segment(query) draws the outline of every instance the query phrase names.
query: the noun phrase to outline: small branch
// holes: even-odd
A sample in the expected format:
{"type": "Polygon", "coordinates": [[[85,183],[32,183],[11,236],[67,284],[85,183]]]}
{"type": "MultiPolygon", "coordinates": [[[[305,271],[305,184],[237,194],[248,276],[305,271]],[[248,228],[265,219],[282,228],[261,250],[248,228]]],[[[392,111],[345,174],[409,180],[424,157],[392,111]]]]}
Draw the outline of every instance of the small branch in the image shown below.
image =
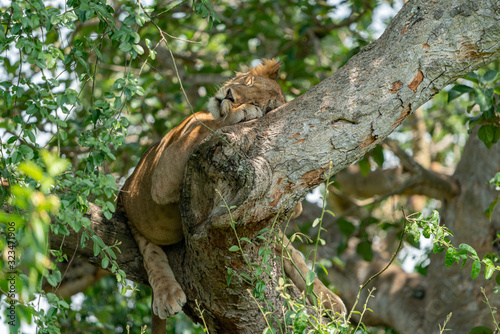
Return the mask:
{"type": "Polygon", "coordinates": [[[434,198],[451,198],[459,194],[460,190],[459,184],[457,180],[451,176],[445,174],[434,172],[423,167],[412,158],[405,152],[399,146],[395,141],[390,140],[386,140],[382,145],[395,153],[401,161],[402,165],[416,175],[417,180],[412,187],[415,194],[422,194],[434,198]]]}
{"type": "MultiPolygon", "coordinates": [[[[351,309],[354,310],[359,300],[362,290],[376,278],[378,277],[387,270],[394,261],[402,247],[405,234],[406,234],[405,230],[406,222],[406,216],[403,208],[402,207],[402,211],[405,218],[403,229],[403,232],[400,238],[398,247],[397,248],[392,257],[385,267],[381,270],[369,278],[364,284],[360,286],[354,305],[351,309]]],[[[350,319],[352,314],[352,311],[351,311],[347,319],[347,323],[350,319]]]]}

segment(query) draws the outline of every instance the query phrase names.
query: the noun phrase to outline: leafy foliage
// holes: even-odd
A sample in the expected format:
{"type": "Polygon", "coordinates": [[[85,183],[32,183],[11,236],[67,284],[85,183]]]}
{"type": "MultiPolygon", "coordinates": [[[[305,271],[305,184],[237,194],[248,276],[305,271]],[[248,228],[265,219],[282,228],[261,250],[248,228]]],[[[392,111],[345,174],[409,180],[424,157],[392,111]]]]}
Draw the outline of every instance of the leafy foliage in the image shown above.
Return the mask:
{"type": "Polygon", "coordinates": [[[490,149],[500,138],[500,116],[498,112],[498,102],[496,98],[500,93],[500,88],[495,86],[498,76],[498,71],[492,69],[488,69],[481,75],[474,72],[464,78],[475,84],[472,87],[468,85],[458,84],[453,87],[448,93],[448,102],[452,101],[463,94],[469,93],[471,102],[468,107],[468,111],[474,112],[470,118],[470,124],[471,128],[477,125],[480,126],[478,132],[478,136],[485,144],[490,149]],[[476,106],[479,108],[474,110],[476,106]]]}
{"type": "Polygon", "coordinates": [[[496,271],[500,271],[500,266],[495,266],[494,262],[499,262],[498,256],[494,254],[487,254],[481,259],[474,248],[467,244],[462,243],[456,248],[451,242],[450,237],[453,236],[452,232],[444,226],[439,224],[439,213],[435,210],[431,216],[425,219],[421,213],[413,217],[406,217],[409,224],[405,227],[405,232],[418,241],[421,235],[427,238],[434,237],[432,241],[434,253],[440,253],[446,250],[445,261],[446,267],[451,267],[453,264],[462,262],[462,268],[466,265],[467,259],[472,259],[471,279],[477,278],[484,264],[484,277],[489,280],[496,271]]]}

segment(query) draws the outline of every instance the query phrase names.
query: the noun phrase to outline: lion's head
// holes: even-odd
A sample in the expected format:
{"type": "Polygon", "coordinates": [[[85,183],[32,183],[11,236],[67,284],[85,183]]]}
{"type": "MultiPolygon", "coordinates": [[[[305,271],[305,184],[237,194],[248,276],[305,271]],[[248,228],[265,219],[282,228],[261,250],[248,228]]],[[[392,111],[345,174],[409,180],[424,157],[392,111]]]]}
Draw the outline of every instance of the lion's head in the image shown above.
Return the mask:
{"type": "Polygon", "coordinates": [[[259,108],[264,114],[278,107],[286,102],[282,89],[276,80],[282,63],[275,60],[263,59],[263,63],[246,73],[237,73],[235,77],[223,85],[217,92],[214,97],[210,98],[208,105],[208,109],[215,120],[225,117],[233,110],[243,105],[252,105],[259,108]]]}

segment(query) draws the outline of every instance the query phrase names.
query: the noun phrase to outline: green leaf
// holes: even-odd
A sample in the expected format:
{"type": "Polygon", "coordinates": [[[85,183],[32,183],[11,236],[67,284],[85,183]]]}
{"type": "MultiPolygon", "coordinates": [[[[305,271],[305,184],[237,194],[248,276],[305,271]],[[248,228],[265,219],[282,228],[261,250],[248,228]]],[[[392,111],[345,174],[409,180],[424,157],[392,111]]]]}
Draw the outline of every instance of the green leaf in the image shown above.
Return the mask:
{"type": "Polygon", "coordinates": [[[381,145],[378,145],[372,150],[371,155],[376,164],[380,167],[382,167],[385,160],[384,158],[383,149],[381,145]]]}
{"type": "Polygon", "coordinates": [[[499,258],[495,255],[491,254],[488,254],[483,258],[482,263],[484,263],[486,267],[485,268],[485,274],[484,274],[486,279],[490,279],[492,276],[495,270],[494,260],[498,259],[499,258]],[[493,256],[493,261],[491,257],[491,256],[493,256]]]}
{"type": "Polygon", "coordinates": [[[471,278],[474,279],[479,275],[481,268],[481,262],[477,260],[476,259],[473,263],[471,273],[471,278]]]}
{"type": "Polygon", "coordinates": [[[108,267],[109,263],[109,259],[108,257],[104,257],[102,260],[102,268],[106,269],[108,267]]]}
{"type": "Polygon", "coordinates": [[[479,83],[479,77],[476,72],[472,72],[470,73],[466,76],[464,78],[475,83],[479,83]]]}
{"type": "Polygon", "coordinates": [[[422,233],[423,236],[427,239],[429,239],[431,235],[431,230],[429,225],[426,225],[423,230],[422,233]]]}
{"type": "Polygon", "coordinates": [[[364,158],[358,161],[358,166],[359,164],[360,171],[363,176],[367,176],[371,169],[371,167],[369,161],[367,157],[364,157],[364,158]]]}
{"type": "Polygon", "coordinates": [[[340,218],[337,222],[338,227],[342,234],[348,237],[352,235],[356,229],[356,227],[350,222],[343,218],[340,218]]]}
{"type": "Polygon", "coordinates": [[[130,123],[129,124],[129,120],[125,117],[121,117],[120,120],[120,124],[124,127],[128,127],[130,123]]]}
{"type": "Polygon", "coordinates": [[[103,215],[104,215],[106,219],[110,220],[113,216],[111,212],[107,210],[103,210],[103,215]]]}
{"type": "Polygon", "coordinates": [[[440,253],[444,251],[444,248],[442,247],[437,243],[436,242],[433,246],[433,253],[440,253]]]}
{"type": "Polygon", "coordinates": [[[492,146],[494,138],[495,138],[496,127],[493,125],[488,124],[480,127],[478,134],[479,139],[489,148],[492,146]]]}
{"type": "Polygon", "coordinates": [[[492,82],[494,81],[498,73],[498,72],[492,69],[490,69],[482,76],[481,80],[483,83],[487,83],[492,82]]]}
{"type": "Polygon", "coordinates": [[[490,205],[486,211],[485,212],[486,217],[491,221],[492,214],[500,199],[500,196],[498,196],[490,205]]]}
{"type": "Polygon", "coordinates": [[[53,316],[57,311],[57,308],[53,307],[50,307],[46,314],[46,317],[49,318],[53,316]]]}
{"type": "Polygon", "coordinates": [[[439,225],[439,217],[440,219],[439,212],[437,210],[433,210],[433,214],[432,215],[429,219],[429,223],[436,225],[439,225]]]}
{"type": "Polygon", "coordinates": [[[62,141],[65,141],[68,137],[68,136],[67,132],[61,131],[60,130],[59,134],[62,141]]]}
{"type": "Polygon", "coordinates": [[[131,45],[128,43],[121,43],[119,47],[119,51],[120,50],[124,52],[130,52],[128,51],[132,50],[132,45],[131,45]]]}
{"type": "Polygon", "coordinates": [[[113,203],[109,201],[108,201],[105,203],[108,208],[109,211],[114,212],[115,212],[115,208],[113,203]]]}
{"type": "Polygon", "coordinates": [[[13,136],[11,137],[7,140],[7,144],[11,144],[15,142],[19,137],[17,136],[13,136]]]}
{"type": "Polygon", "coordinates": [[[312,227],[316,227],[321,221],[321,219],[319,218],[317,218],[313,221],[312,226],[312,227]]]}
{"type": "Polygon", "coordinates": [[[128,16],[124,19],[123,24],[127,26],[130,26],[135,23],[136,19],[135,20],[135,15],[130,15],[128,16]]]}
{"type": "Polygon", "coordinates": [[[436,232],[435,231],[435,236],[437,240],[441,240],[444,236],[444,232],[442,228],[438,228],[436,232]]]}
{"type": "Polygon", "coordinates": [[[475,87],[475,102],[479,105],[480,109],[484,114],[486,112],[493,106],[492,101],[493,93],[493,89],[484,89],[477,87],[475,87]]]}
{"type": "Polygon", "coordinates": [[[94,235],[91,237],[95,244],[96,242],[101,248],[105,248],[106,246],[100,237],[96,235],[94,235]]]}
{"type": "Polygon", "coordinates": [[[330,210],[325,210],[325,213],[327,213],[331,215],[332,217],[336,217],[335,213],[330,210]]]}
{"type": "Polygon", "coordinates": [[[99,254],[100,250],[99,245],[95,242],[94,241],[93,248],[93,252],[94,256],[97,256],[99,254]]]}
{"type": "Polygon", "coordinates": [[[136,43],[133,47],[134,50],[140,55],[144,54],[144,49],[142,48],[143,47],[137,44],[136,43]]]}
{"type": "Polygon", "coordinates": [[[300,334],[304,332],[308,325],[308,316],[306,311],[305,310],[301,310],[296,316],[294,322],[294,333],[300,334]]]}
{"type": "Polygon", "coordinates": [[[256,294],[260,295],[265,291],[266,285],[264,281],[260,280],[256,283],[254,291],[258,293],[256,294]]]}
{"type": "Polygon", "coordinates": [[[315,271],[309,270],[306,276],[306,281],[305,279],[306,285],[307,286],[309,286],[313,284],[313,282],[316,277],[315,271]]]}
{"type": "Polygon", "coordinates": [[[51,286],[56,287],[58,285],[58,281],[56,279],[53,275],[49,275],[45,278],[47,278],[47,281],[51,286]]]}
{"type": "Polygon", "coordinates": [[[495,143],[499,141],[500,139],[500,126],[495,126],[496,130],[495,128],[495,133],[493,138],[492,143],[495,143]]]}
{"type": "Polygon", "coordinates": [[[453,247],[449,247],[451,248],[448,248],[445,256],[445,266],[449,268],[450,267],[456,262],[458,262],[459,258],[457,255],[456,251],[453,247]]]}
{"type": "Polygon", "coordinates": [[[472,254],[474,259],[479,259],[477,255],[477,253],[474,248],[473,249],[470,245],[463,243],[459,245],[459,248],[465,250],[470,253],[472,254]]]}
{"type": "Polygon", "coordinates": [[[464,85],[454,85],[456,86],[452,87],[448,93],[448,102],[449,102],[455,99],[465,93],[468,93],[472,91],[473,89],[474,88],[464,85]]]}
{"type": "MultiPolygon", "coordinates": [[[[115,253],[112,249],[108,248],[108,251],[107,251],[109,255],[112,259],[116,260],[117,258],[115,253]]],[[[121,252],[119,248],[118,247],[117,249],[120,254],[121,252]]]]}
{"type": "Polygon", "coordinates": [[[319,265],[323,270],[326,275],[328,275],[328,272],[325,266],[319,263],[316,264],[319,265]]]}
{"type": "Polygon", "coordinates": [[[499,188],[500,186],[500,172],[499,172],[488,182],[491,184],[496,184],[499,188]]]}
{"type": "Polygon", "coordinates": [[[471,330],[470,330],[469,334],[493,334],[493,332],[490,328],[482,326],[477,326],[479,327],[475,327],[471,330]]]}
{"type": "Polygon", "coordinates": [[[234,252],[239,251],[240,249],[237,245],[233,245],[233,246],[229,248],[229,251],[234,252]]]}
{"type": "Polygon", "coordinates": [[[485,268],[485,272],[484,275],[485,279],[490,279],[493,275],[495,271],[495,266],[493,265],[487,264],[485,268]]]}
{"type": "Polygon", "coordinates": [[[373,252],[371,248],[371,244],[369,241],[365,240],[363,241],[362,241],[358,244],[356,249],[357,253],[361,255],[365,261],[371,261],[373,258],[373,252]]]}
{"type": "Polygon", "coordinates": [[[462,264],[461,268],[462,270],[465,266],[468,258],[467,256],[467,252],[463,250],[461,250],[458,254],[459,258],[463,259],[462,260],[462,264]]]}
{"type": "Polygon", "coordinates": [[[247,280],[251,282],[252,280],[252,279],[249,275],[245,273],[241,273],[240,276],[247,280]]]}

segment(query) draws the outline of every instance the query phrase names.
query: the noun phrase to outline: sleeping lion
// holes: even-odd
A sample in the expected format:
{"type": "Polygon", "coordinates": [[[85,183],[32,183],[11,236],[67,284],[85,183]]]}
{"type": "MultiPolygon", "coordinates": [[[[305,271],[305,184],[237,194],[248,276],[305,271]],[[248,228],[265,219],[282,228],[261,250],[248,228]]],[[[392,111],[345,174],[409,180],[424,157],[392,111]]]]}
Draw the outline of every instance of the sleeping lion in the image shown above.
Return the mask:
{"type": "MultiPolygon", "coordinates": [[[[203,111],[191,115],[178,126],[166,134],[161,141],[147,150],[132,174],[125,183],[120,194],[119,202],[126,212],[132,232],[139,247],[153,292],[152,310],[154,314],[164,319],[180,312],[186,301],[186,296],[173,274],[166,255],[159,245],[171,245],[183,240],[183,233],[179,202],[185,167],[191,152],[198,145],[214,130],[260,117],[286,102],[283,92],[277,81],[281,63],[274,60],[263,60],[262,64],[245,73],[239,73],[219,89],[215,95],[209,100],[208,107],[209,112],[203,111]]],[[[304,279],[309,269],[298,251],[285,240],[290,255],[296,267],[292,265],[291,259],[285,258],[285,272],[300,290],[305,291],[306,287],[304,279]]],[[[321,298],[326,308],[345,315],[346,309],[340,298],[328,289],[316,277],[313,290],[321,298]]],[[[166,328],[156,328],[153,320],[153,333],[164,333],[166,328]]],[[[300,214],[301,208],[300,203],[294,210],[296,215],[300,214]]]]}

